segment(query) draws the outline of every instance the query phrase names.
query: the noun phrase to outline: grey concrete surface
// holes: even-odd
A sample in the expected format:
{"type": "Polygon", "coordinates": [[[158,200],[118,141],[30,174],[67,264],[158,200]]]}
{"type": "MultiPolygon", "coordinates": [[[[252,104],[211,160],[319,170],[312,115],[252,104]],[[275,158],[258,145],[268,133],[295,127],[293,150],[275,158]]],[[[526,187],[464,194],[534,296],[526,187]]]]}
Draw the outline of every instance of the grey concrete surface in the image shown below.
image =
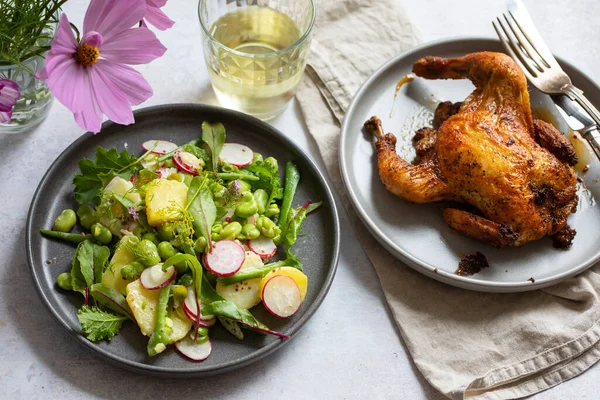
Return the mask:
{"type": "MultiPolygon", "coordinates": [[[[48,119],[33,131],[17,136],[0,136],[0,218],[5,226],[0,233],[0,398],[13,399],[56,398],[160,398],[313,399],[440,399],[445,398],[426,382],[411,362],[387,309],[377,276],[353,235],[342,210],[342,251],[337,277],[324,303],[300,334],[289,344],[274,354],[242,370],[215,377],[181,380],[167,380],[144,376],[113,367],[89,354],[63,331],[39,300],[30,277],[25,257],[24,228],[29,204],[36,187],[46,169],[61,151],[82,133],[68,110],[56,102],[48,119]]],[[[164,57],[140,69],[154,89],[154,95],[145,105],[179,102],[216,103],[204,66],[200,42],[200,30],[196,17],[196,0],[171,0],[164,10],[177,22],[173,29],[158,35],[168,49],[164,57]]],[[[600,4],[597,0],[563,1],[525,0],[539,29],[553,51],[576,65],[596,80],[600,80],[600,18],[600,4]]],[[[490,21],[504,10],[504,2],[488,0],[404,0],[407,12],[420,29],[423,39],[431,40],[457,36],[495,36],[490,21]]],[[[535,397],[541,399],[598,398],[597,387],[600,380],[600,366],[596,365],[582,375],[535,397]]],[[[298,105],[294,104],[272,123],[313,155],[318,154],[304,126],[298,105]]],[[[64,9],[73,23],[81,24],[87,1],[71,0],[64,9]]]]}

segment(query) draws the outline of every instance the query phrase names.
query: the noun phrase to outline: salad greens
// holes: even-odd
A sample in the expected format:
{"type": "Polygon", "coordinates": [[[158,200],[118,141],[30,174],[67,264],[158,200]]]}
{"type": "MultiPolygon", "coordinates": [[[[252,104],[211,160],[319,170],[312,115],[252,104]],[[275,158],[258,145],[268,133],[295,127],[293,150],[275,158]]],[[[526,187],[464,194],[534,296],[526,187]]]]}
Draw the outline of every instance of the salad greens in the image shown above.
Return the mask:
{"type": "MultiPolygon", "coordinates": [[[[265,159],[244,145],[226,142],[226,133],[223,124],[203,122],[201,137],[180,146],[163,140],[148,141],[142,145],[146,152],[139,158],[123,150],[96,148],[96,160],[79,160],[80,173],[73,178],[75,198],[80,205],[76,214],[80,224],[88,233],[69,233],[65,223],[54,224],[62,230],[40,230],[44,236],[76,244],[70,271],[60,275],[57,281],[59,289],[82,293],[85,302],[77,314],[83,333],[90,341],[110,340],[117,334],[126,320],[132,320],[149,339],[147,349],[151,357],[174,343],[182,354],[198,362],[205,358],[210,327],[218,320],[225,329],[240,340],[244,337],[243,328],[287,338],[284,334],[273,331],[254,317],[249,309],[262,302],[266,309],[278,317],[289,317],[298,309],[306,293],[308,278],[302,272],[302,264],[291,251],[307,216],[322,204],[309,202],[293,208],[300,172],[293,162],[287,161],[283,187],[277,160],[270,156],[265,159]],[[291,305],[276,285],[283,280],[297,301],[291,305]],[[272,288],[273,298],[267,296],[265,287],[272,288]],[[273,257],[280,260],[266,263],[273,257]]],[[[76,215],[71,209],[60,215],[76,215]]]]}

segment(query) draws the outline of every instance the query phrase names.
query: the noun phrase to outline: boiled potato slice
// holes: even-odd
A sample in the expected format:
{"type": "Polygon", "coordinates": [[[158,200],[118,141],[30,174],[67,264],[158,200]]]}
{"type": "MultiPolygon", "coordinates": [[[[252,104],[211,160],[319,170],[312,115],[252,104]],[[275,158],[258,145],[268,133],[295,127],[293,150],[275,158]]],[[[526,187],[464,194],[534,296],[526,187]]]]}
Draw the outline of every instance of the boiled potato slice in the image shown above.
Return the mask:
{"type": "Polygon", "coordinates": [[[104,189],[105,192],[113,192],[118,195],[122,196],[136,204],[141,202],[141,197],[139,193],[134,189],[133,183],[122,178],[117,176],[108,183],[104,189]]]}
{"type": "Polygon", "coordinates": [[[152,226],[157,226],[180,219],[182,216],[181,212],[186,206],[188,187],[183,183],[174,180],[160,179],[156,179],[149,184],[145,198],[148,223],[152,226]]]}
{"type": "Polygon", "coordinates": [[[117,246],[115,253],[110,261],[109,265],[103,273],[101,282],[106,285],[115,289],[125,296],[126,292],[126,287],[132,281],[123,279],[121,275],[121,269],[126,265],[136,260],[136,258],[132,251],[124,244],[128,241],[129,236],[127,235],[122,238],[117,246]]]}
{"type": "Polygon", "coordinates": [[[294,280],[298,286],[300,290],[301,295],[301,299],[304,300],[307,290],[308,281],[308,277],[304,273],[297,269],[292,267],[280,267],[268,273],[266,276],[262,278],[259,288],[259,292],[262,295],[263,288],[267,281],[271,278],[276,275],[284,275],[288,276],[294,280]]]}
{"type": "MultiPolygon", "coordinates": [[[[261,278],[257,278],[255,279],[245,280],[232,285],[224,286],[217,281],[216,289],[217,293],[226,299],[233,302],[240,308],[249,309],[260,303],[261,299],[259,287],[260,287],[261,278]]],[[[248,268],[256,268],[263,265],[262,259],[255,253],[250,251],[246,251],[246,258],[240,270],[248,268]]]]}
{"type": "MultiPolygon", "coordinates": [[[[160,290],[148,290],[143,288],[138,279],[127,285],[127,294],[126,299],[133,313],[137,323],[142,333],[146,336],[152,336],[156,322],[156,309],[160,290]]],[[[170,317],[173,322],[172,332],[169,343],[173,343],[182,339],[190,330],[192,326],[192,322],[176,309],[170,317]]]]}

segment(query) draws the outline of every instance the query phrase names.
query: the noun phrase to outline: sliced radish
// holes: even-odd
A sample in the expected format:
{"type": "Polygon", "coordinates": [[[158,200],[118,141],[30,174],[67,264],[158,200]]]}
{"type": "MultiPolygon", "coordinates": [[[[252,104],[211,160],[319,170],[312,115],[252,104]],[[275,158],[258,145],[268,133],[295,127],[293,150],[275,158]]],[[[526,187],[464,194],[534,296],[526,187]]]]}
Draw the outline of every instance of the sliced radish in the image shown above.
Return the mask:
{"type": "Polygon", "coordinates": [[[163,140],[150,140],[143,143],[142,146],[145,151],[151,151],[152,153],[159,154],[163,155],[175,150],[179,147],[177,145],[171,142],[163,140]]]}
{"type": "Polygon", "coordinates": [[[198,342],[194,343],[193,339],[187,334],[183,339],[175,343],[175,346],[180,353],[186,357],[194,361],[202,361],[206,359],[210,354],[212,350],[212,345],[209,339],[202,343],[198,342]]]}
{"type": "Polygon", "coordinates": [[[198,175],[200,167],[200,161],[197,157],[190,153],[186,152],[176,152],[172,158],[173,162],[177,168],[184,172],[188,173],[192,175],[198,175]]]}
{"type": "Polygon", "coordinates": [[[148,290],[154,290],[162,288],[166,286],[174,280],[176,276],[176,270],[174,266],[170,266],[164,272],[162,269],[162,263],[160,263],[148,268],[144,269],[140,277],[140,282],[143,287],[148,290]]]}
{"type": "Polygon", "coordinates": [[[258,255],[263,259],[271,258],[277,252],[277,247],[274,243],[272,239],[266,237],[262,235],[255,239],[249,239],[247,242],[249,249],[258,255]]]}
{"type": "MultiPolygon", "coordinates": [[[[201,326],[209,327],[213,326],[216,322],[216,317],[213,315],[202,315],[201,313],[198,319],[198,309],[196,300],[195,293],[192,287],[188,287],[188,294],[183,304],[183,308],[184,312],[188,318],[193,322],[197,323],[201,326]]],[[[203,305],[200,301],[200,309],[202,309],[203,305]]]]}
{"type": "Polygon", "coordinates": [[[219,157],[222,161],[237,167],[244,167],[251,164],[254,158],[254,152],[247,146],[237,143],[225,143],[222,148],[219,157]]]}
{"type": "Polygon", "coordinates": [[[302,298],[300,290],[296,282],[291,277],[284,275],[274,275],[264,286],[262,296],[263,303],[266,309],[274,315],[278,317],[285,318],[294,314],[299,308],[302,302],[302,298]]]}
{"type": "Polygon", "coordinates": [[[215,274],[223,277],[235,274],[241,267],[245,260],[246,256],[244,249],[239,242],[228,240],[223,240],[221,241],[215,242],[210,252],[206,253],[204,258],[206,267],[215,274]]]}

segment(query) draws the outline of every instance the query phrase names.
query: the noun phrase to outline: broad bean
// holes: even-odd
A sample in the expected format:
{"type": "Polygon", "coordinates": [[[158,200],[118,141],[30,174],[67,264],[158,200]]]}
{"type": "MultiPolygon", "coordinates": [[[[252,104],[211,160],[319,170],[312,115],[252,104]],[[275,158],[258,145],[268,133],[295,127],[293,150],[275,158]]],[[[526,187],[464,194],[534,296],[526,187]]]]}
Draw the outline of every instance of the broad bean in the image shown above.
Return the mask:
{"type": "Polygon", "coordinates": [[[138,261],[134,261],[122,267],[120,271],[122,278],[128,280],[134,280],[140,277],[141,273],[142,273],[146,266],[142,262],[138,261]]]}
{"type": "Polygon", "coordinates": [[[280,214],[280,210],[278,205],[275,203],[271,203],[267,208],[264,213],[267,217],[271,218],[275,216],[280,214]]]}
{"type": "Polygon", "coordinates": [[[73,228],[77,221],[77,217],[75,212],[71,209],[64,209],[61,213],[54,221],[53,230],[63,232],[69,232],[73,228]]]}
{"type": "Polygon", "coordinates": [[[256,228],[256,226],[252,224],[248,223],[249,224],[245,224],[242,228],[242,233],[245,237],[247,239],[255,239],[259,237],[260,235],[260,230],[256,228]]]}
{"type": "Polygon", "coordinates": [[[281,230],[272,220],[265,216],[260,216],[257,220],[256,224],[256,228],[260,231],[262,235],[268,238],[274,238],[281,234],[281,230]]]}
{"type": "Polygon", "coordinates": [[[266,209],[269,196],[265,190],[261,189],[257,189],[253,194],[255,200],[257,204],[259,214],[264,214],[266,209]]]}
{"type": "Polygon", "coordinates": [[[197,253],[201,253],[205,252],[207,243],[207,242],[206,238],[202,237],[202,236],[198,238],[194,244],[194,249],[197,253]]]}
{"type": "Polygon", "coordinates": [[[110,230],[101,224],[100,223],[96,223],[92,225],[91,230],[92,235],[96,240],[97,241],[102,244],[108,244],[111,242],[112,238],[112,234],[110,230]]]}
{"type": "Polygon", "coordinates": [[[148,240],[144,239],[138,243],[134,252],[137,257],[138,261],[142,263],[146,266],[152,266],[160,263],[161,259],[158,252],[157,246],[152,242],[148,240]]]}
{"type": "Polygon", "coordinates": [[[148,232],[144,234],[143,233],[142,239],[144,240],[148,240],[152,242],[156,245],[160,244],[159,243],[159,241],[157,237],[154,233],[148,232]]]}
{"type": "Polygon", "coordinates": [[[222,229],[222,230],[219,234],[219,240],[235,240],[242,230],[242,225],[238,222],[232,222],[222,229]]]}
{"type": "Polygon", "coordinates": [[[73,290],[72,286],[71,273],[69,272],[65,272],[58,275],[57,280],[57,284],[61,289],[68,290],[73,290]]]}
{"type": "Polygon", "coordinates": [[[77,215],[79,219],[80,224],[86,229],[90,229],[92,225],[96,222],[95,210],[91,207],[87,205],[81,205],[77,211],[77,215]]]}
{"type": "Polygon", "coordinates": [[[176,254],[177,254],[177,252],[170,242],[166,241],[163,241],[158,244],[157,249],[160,257],[163,261],[176,254]]]}

